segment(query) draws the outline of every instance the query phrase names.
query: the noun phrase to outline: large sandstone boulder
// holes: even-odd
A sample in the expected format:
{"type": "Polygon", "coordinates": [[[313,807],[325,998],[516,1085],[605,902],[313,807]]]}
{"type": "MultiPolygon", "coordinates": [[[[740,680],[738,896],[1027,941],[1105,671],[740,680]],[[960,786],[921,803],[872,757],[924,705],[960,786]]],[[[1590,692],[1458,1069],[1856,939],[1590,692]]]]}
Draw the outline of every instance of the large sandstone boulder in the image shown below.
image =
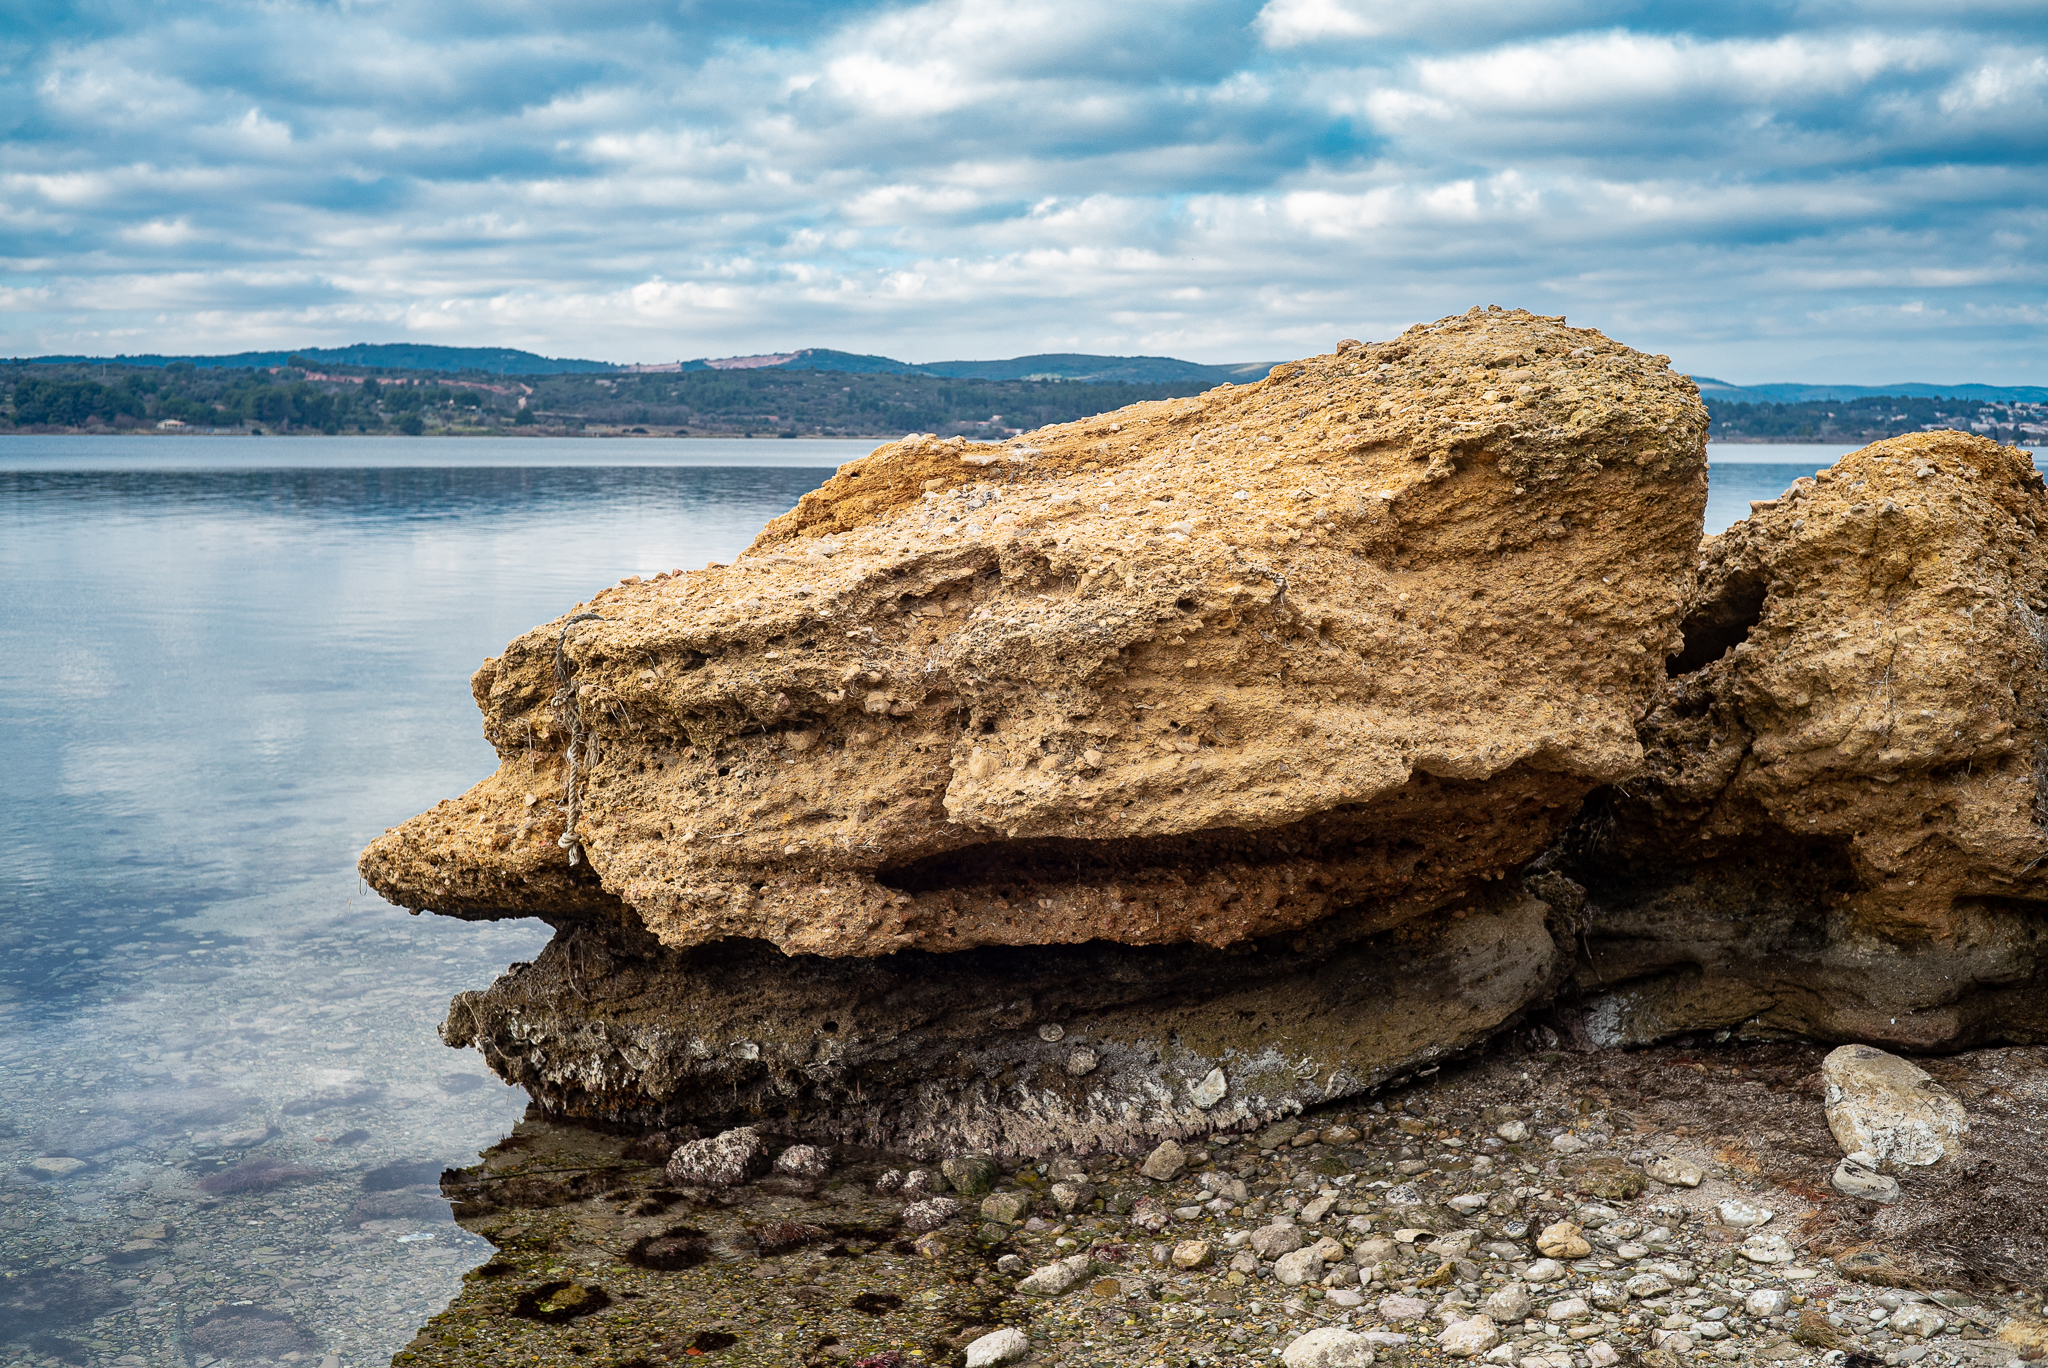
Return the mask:
{"type": "Polygon", "coordinates": [[[363,877],[394,903],[469,918],[543,916],[564,931],[542,961],[458,1002],[445,1029],[558,1110],[658,1120],[783,1106],[836,1137],[1007,1148],[1204,1129],[1336,1097],[1480,1040],[1553,989],[1578,892],[1567,879],[1515,877],[1570,823],[1585,796],[1642,768],[1636,724],[1678,650],[1705,493],[1703,406],[1666,361],[1526,312],[1479,311],[1280,367],[1262,382],[1131,408],[990,447],[913,436],[853,463],[767,528],[737,564],[617,587],[515,641],[471,681],[501,767],[477,787],[388,833],[363,853],[363,877]],[[1035,1027],[1063,1024],[1102,1064],[1083,1072],[1035,1027]]]}
{"type": "Polygon", "coordinates": [[[516,640],[471,681],[501,763],[495,776],[372,843],[360,861],[365,879],[392,902],[464,917],[629,915],[672,949],[742,937],[829,957],[1093,941],[1224,946],[1350,914],[1379,929],[1464,899],[1542,851],[1591,788],[1630,776],[1642,762],[1634,722],[1664,676],[1704,503],[1704,412],[1689,381],[1595,333],[1522,313],[1477,313],[1275,369],[1270,379],[1048,429],[1004,448],[908,438],[853,463],[767,528],[738,564],[616,588],[516,640]]]}
{"type": "Polygon", "coordinates": [[[1591,929],[1579,987],[1602,996],[1588,1020],[1595,1039],[1620,1043],[1702,1027],[1742,1026],[1928,1050],[2006,1039],[2048,1040],[2048,794],[2042,770],[2048,759],[2048,563],[2041,542],[2048,496],[2026,453],[1966,434],[1942,431],[1875,443],[1797,485],[1702,547],[1701,575],[1668,676],[1643,724],[1644,772],[1597,801],[1554,861],[1590,890],[1591,929]]]}

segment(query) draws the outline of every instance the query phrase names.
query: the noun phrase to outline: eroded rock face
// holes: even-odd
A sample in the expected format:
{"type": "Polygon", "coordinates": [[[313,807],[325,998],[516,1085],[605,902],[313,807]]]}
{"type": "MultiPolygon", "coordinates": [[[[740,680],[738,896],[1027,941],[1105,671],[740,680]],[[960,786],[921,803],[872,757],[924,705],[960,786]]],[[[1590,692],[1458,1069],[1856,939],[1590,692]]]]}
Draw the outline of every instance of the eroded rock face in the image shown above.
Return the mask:
{"type": "Polygon", "coordinates": [[[514,642],[472,680],[501,768],[479,786],[390,832],[363,854],[363,876],[392,901],[463,917],[543,916],[559,933],[540,960],[455,1001],[443,1030],[557,1114],[710,1128],[783,1115],[805,1136],[924,1153],[1126,1147],[1250,1123],[1387,1082],[1479,1043],[1552,993],[1568,968],[1583,893],[1563,875],[1517,876],[1567,826],[1587,793],[1641,769],[1636,723],[1678,650],[1705,493],[1703,406],[1665,361],[1531,314],[1480,311],[1276,369],[1268,380],[1049,429],[1002,448],[909,438],[850,465],[766,530],[737,565],[620,587],[514,642]]]}
{"type": "Polygon", "coordinates": [[[991,947],[945,955],[914,951],[873,958],[789,956],[756,941],[669,950],[644,933],[592,921],[558,934],[537,960],[454,1000],[441,1034],[450,1046],[476,1046],[493,1068],[556,1115],[661,1125],[684,1121],[708,1129],[773,1114],[812,1137],[928,1156],[973,1151],[1030,1156],[1063,1148],[1124,1149],[1259,1121],[1392,1081],[1479,1044],[1553,991],[1569,970],[1569,913],[1511,885],[1491,891],[1439,922],[1346,941],[1329,932],[1217,949],[1198,945],[991,947]],[[1204,1105],[1203,1083],[1217,1069],[1228,1079],[1225,1095],[1204,1105]],[[1079,1077],[1068,1065],[1077,1047],[1092,1051],[1098,1065],[1079,1077]]]}
{"type": "Polygon", "coordinates": [[[459,916],[638,923],[671,951],[739,938],[831,958],[1091,942],[1222,947],[1341,919],[1360,937],[1458,906],[1550,844],[1586,793],[1641,766],[1634,720],[1660,682],[1686,592],[1705,491],[1703,410],[1689,381],[1595,333],[1523,313],[1477,312],[1278,368],[1269,379],[1045,430],[1004,448],[909,438],[852,464],[767,529],[738,564],[605,591],[579,612],[522,636],[472,680],[501,767],[493,777],[372,843],[362,874],[391,901],[459,916]]]}
{"type": "Polygon", "coordinates": [[[1751,1026],[1924,1050],[2048,1038],[2048,790],[2042,784],[2048,748],[2048,563],[2040,539],[2048,498],[2026,453],[1962,433],[1926,433],[1878,443],[1850,455],[1703,545],[1700,586],[1684,623],[1685,643],[1643,724],[1644,771],[1595,805],[1557,861],[1590,890],[1591,928],[1580,986],[1600,993],[1588,1023],[1596,1040],[1641,1042],[1697,1027],[1751,1026]]]}

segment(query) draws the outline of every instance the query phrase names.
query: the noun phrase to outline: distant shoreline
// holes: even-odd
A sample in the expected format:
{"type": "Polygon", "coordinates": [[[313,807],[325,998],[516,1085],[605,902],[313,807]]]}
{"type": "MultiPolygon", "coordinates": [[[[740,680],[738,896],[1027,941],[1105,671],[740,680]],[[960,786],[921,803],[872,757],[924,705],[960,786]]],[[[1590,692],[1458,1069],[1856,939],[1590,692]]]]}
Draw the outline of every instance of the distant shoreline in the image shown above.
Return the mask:
{"type": "MultiPolygon", "coordinates": [[[[15,428],[0,432],[0,437],[119,437],[123,438],[272,437],[292,440],[334,438],[357,440],[528,439],[666,441],[759,441],[764,443],[822,441],[895,441],[906,434],[898,431],[835,434],[809,433],[791,435],[732,432],[668,433],[547,430],[525,427],[517,428],[432,432],[414,435],[386,431],[329,433],[305,430],[275,432],[234,429],[195,429],[175,430],[141,429],[15,428]]],[[[1735,437],[1709,437],[1709,446],[1773,446],[1854,447],[1889,438],[1735,437]]]]}
{"type": "Polygon", "coordinates": [[[305,430],[278,432],[199,428],[167,431],[152,429],[88,429],[46,428],[15,428],[0,432],[0,437],[100,437],[176,439],[208,437],[273,437],[291,440],[332,438],[356,440],[528,439],[706,441],[759,441],[764,443],[819,441],[895,441],[906,435],[902,432],[831,434],[762,435],[758,433],[692,433],[688,434],[557,431],[518,428],[431,432],[414,435],[388,431],[329,433],[305,430]]]}

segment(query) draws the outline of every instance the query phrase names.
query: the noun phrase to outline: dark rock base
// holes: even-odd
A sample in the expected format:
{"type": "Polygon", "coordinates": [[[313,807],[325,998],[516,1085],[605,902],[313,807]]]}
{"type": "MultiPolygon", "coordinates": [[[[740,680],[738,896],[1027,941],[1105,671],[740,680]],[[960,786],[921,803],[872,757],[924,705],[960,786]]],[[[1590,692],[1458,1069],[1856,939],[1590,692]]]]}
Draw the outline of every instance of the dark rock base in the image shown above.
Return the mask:
{"type": "MultiPolygon", "coordinates": [[[[1082,946],[993,948],[948,955],[907,952],[884,959],[789,957],[753,941],[670,952],[636,927],[581,924],[562,931],[534,964],[516,966],[488,989],[457,996],[441,1031],[450,1046],[476,1045],[493,1068],[556,1116],[653,1126],[763,1123],[792,1136],[926,1156],[968,1149],[1007,1155],[1133,1148],[1161,1138],[1237,1129],[1401,1080],[1481,1043],[1552,994],[1570,967],[1552,906],[1512,884],[1461,910],[1372,937],[1340,942],[1307,935],[1237,948],[1082,946]]],[[[1553,877],[1553,899],[1569,903],[1577,889],[1553,877]]]]}
{"type": "Polygon", "coordinates": [[[1750,1037],[1790,1037],[1835,1043],[1865,1043],[1921,1055],[1994,1045],[2048,1043],[2048,906],[1999,896],[1957,901],[1948,934],[1902,939],[1861,931],[1838,909],[1863,886],[1847,855],[1835,843],[1753,835],[1726,857],[1689,864],[1654,864],[1594,852],[1563,864],[1587,892],[1577,966],[1562,999],[1578,1004],[1571,1018],[1587,1047],[1639,1047],[1689,1031],[1729,1029],[1750,1037]]]}

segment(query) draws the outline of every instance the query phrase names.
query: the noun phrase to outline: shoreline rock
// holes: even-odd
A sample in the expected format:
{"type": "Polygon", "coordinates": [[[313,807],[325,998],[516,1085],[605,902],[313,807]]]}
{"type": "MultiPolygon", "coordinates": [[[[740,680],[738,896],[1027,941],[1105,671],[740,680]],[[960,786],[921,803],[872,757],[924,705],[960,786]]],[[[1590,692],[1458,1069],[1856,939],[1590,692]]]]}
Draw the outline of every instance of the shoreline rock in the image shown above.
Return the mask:
{"type": "MultiPolygon", "coordinates": [[[[1705,417],[1689,381],[1599,335],[1519,312],[1478,311],[1279,368],[1265,381],[1071,423],[998,448],[908,437],[850,465],[768,528],[738,564],[616,588],[515,642],[472,681],[499,772],[371,844],[362,874],[392,901],[460,917],[543,916],[558,932],[541,958],[454,1002],[442,1030],[558,1115],[646,1126],[732,1127],[772,1113],[819,1142],[1014,1155],[1062,1147],[1126,1150],[1248,1127],[1430,1070],[1538,1013],[1575,1049],[1642,1044],[1705,1028],[1927,1051],[2048,1036],[2048,619],[2047,492],[2025,456],[1964,433],[1921,434],[1864,448],[1698,547],[1705,417]]],[[[1583,1181],[1639,1186],[1566,1133],[1550,1142],[1583,1181]]]]}
{"type": "Polygon", "coordinates": [[[557,1113],[656,1124],[737,1124],[752,1108],[795,1109],[816,1138],[934,1153],[958,1144],[1016,1154],[1057,1142],[1109,1147],[1246,1126],[1395,1080],[1475,1046],[1551,996],[1569,959],[1583,895],[1567,877],[1516,877],[1566,830],[1586,795],[1641,768],[1635,725],[1676,649],[1705,493],[1705,412],[1689,380],[1593,331],[1517,311],[1480,310],[1276,368],[1266,380],[1051,428],[999,448],[910,437],[849,465],[767,528],[736,565],[623,585],[514,642],[471,681],[501,768],[489,779],[370,844],[362,875],[391,901],[460,917],[543,916],[559,933],[541,959],[454,1003],[443,1031],[557,1113]]]}
{"type": "Polygon", "coordinates": [[[501,768],[489,779],[371,843],[362,876],[391,902],[459,917],[634,918],[671,950],[736,938],[832,957],[1088,942],[1230,945],[1350,915],[1379,930],[1454,906],[1548,846],[1585,794],[1640,767],[1634,720],[1656,687],[1687,588],[1705,489],[1705,412],[1693,387],[1658,359],[1528,313],[1476,313],[1277,368],[1269,379],[1045,430],[1007,449],[907,438],[850,465],[766,529],[738,564],[603,591],[580,611],[521,636],[471,681],[501,768]]]}
{"type": "Polygon", "coordinates": [[[1544,860],[1588,889],[1586,948],[1574,977],[1575,1027],[1590,1045],[1640,1044],[1695,1029],[1735,1028],[1931,1053],[2003,1041],[2048,1041],[2048,789],[2042,757],[2048,754],[2047,493],[2027,454],[1966,433],[1934,432],[1881,441],[1846,456],[1701,546],[1701,579],[1682,626],[1686,643],[1642,723],[1643,772],[1592,800],[1571,834],[1544,860]]]}

